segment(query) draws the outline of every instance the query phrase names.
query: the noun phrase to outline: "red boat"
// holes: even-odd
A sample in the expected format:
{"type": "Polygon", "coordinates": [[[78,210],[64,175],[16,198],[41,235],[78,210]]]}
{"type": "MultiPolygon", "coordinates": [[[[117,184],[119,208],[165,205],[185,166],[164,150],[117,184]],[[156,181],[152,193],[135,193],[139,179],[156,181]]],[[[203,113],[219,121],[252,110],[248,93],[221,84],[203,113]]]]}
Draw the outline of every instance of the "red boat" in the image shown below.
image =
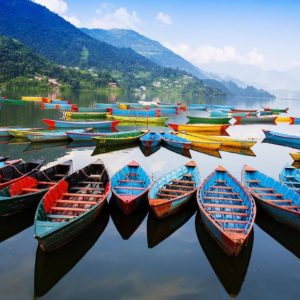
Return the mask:
{"type": "Polygon", "coordinates": [[[117,200],[119,205],[124,213],[125,214],[130,214],[138,205],[139,207],[140,202],[144,200],[145,196],[149,189],[151,182],[150,178],[141,166],[136,161],[132,161],[114,175],[111,180],[112,190],[113,195],[115,196],[117,200]]]}
{"type": "Polygon", "coordinates": [[[253,113],[257,112],[257,110],[253,110],[243,109],[233,109],[229,112],[234,113],[253,113]]]}

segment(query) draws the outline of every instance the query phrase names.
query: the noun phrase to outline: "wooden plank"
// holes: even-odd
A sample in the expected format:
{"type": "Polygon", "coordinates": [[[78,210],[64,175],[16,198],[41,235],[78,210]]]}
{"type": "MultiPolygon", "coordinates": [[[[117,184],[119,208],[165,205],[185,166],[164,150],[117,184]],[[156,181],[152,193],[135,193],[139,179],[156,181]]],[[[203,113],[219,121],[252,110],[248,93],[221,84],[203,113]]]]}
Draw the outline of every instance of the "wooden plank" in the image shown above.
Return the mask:
{"type": "Polygon", "coordinates": [[[206,191],[206,193],[211,194],[221,194],[224,195],[222,194],[227,195],[240,195],[238,193],[232,192],[227,192],[213,191],[208,191],[210,190],[206,191]]]}
{"type": "Polygon", "coordinates": [[[145,181],[143,180],[137,180],[125,179],[121,179],[117,182],[128,182],[141,183],[145,183],[145,181]]]}
{"type": "Polygon", "coordinates": [[[210,188],[224,189],[228,189],[229,190],[230,189],[231,190],[234,188],[227,186],[210,186],[210,188]]]}
{"type": "Polygon", "coordinates": [[[227,201],[236,201],[243,202],[243,200],[239,198],[233,198],[217,197],[209,196],[205,196],[204,199],[207,200],[220,200],[224,201],[222,200],[227,201]]]}
{"type": "Polygon", "coordinates": [[[241,233],[245,231],[244,229],[236,228],[223,228],[224,232],[225,231],[240,232],[241,232],[241,233]]]}
{"type": "Polygon", "coordinates": [[[93,201],[85,201],[69,200],[60,199],[58,200],[54,203],[70,204],[82,204],[95,205],[99,202],[93,201]]]}
{"type": "Polygon", "coordinates": [[[222,223],[226,223],[241,224],[247,224],[248,222],[249,221],[235,220],[231,220],[219,219],[215,219],[219,222],[222,223]]]}
{"type": "Polygon", "coordinates": [[[195,182],[194,181],[180,180],[175,179],[171,181],[177,183],[189,184],[193,184],[194,186],[195,182]]]}
{"type": "Polygon", "coordinates": [[[81,208],[61,207],[52,206],[51,208],[50,206],[50,210],[61,211],[65,211],[80,212],[85,212],[89,210],[90,209],[81,208]]]}
{"type": "Polygon", "coordinates": [[[62,195],[65,197],[83,197],[98,198],[103,198],[103,195],[92,194],[88,194],[74,193],[63,193],[62,195]]]}
{"type": "Polygon", "coordinates": [[[121,189],[134,190],[145,190],[145,188],[143,187],[134,187],[128,186],[130,187],[126,186],[114,186],[113,188],[117,189],[121,189]]]}
{"type": "Polygon", "coordinates": [[[103,188],[93,187],[71,187],[70,190],[75,190],[90,191],[98,191],[100,192],[105,190],[103,188]]]}
{"type": "Polygon", "coordinates": [[[38,181],[38,184],[41,185],[55,185],[58,183],[56,182],[41,181],[38,181]]]}
{"type": "Polygon", "coordinates": [[[167,187],[172,187],[181,188],[193,190],[194,188],[194,186],[187,186],[172,184],[166,184],[167,187]]]}
{"type": "Polygon", "coordinates": [[[274,191],[274,189],[270,188],[255,187],[251,187],[253,188],[250,188],[250,190],[255,190],[270,191],[274,191]]]}
{"type": "Polygon", "coordinates": [[[184,194],[188,192],[189,191],[177,190],[169,189],[161,188],[160,191],[164,192],[175,193],[179,193],[184,194]]]}
{"type": "Polygon", "coordinates": [[[184,177],[193,177],[193,175],[188,173],[187,173],[182,176],[184,177]]]}
{"type": "Polygon", "coordinates": [[[74,216],[66,215],[61,215],[63,214],[59,215],[49,214],[48,213],[47,218],[56,219],[70,219],[74,218],[74,216]]]}
{"type": "Polygon", "coordinates": [[[238,205],[233,205],[221,204],[217,204],[211,203],[209,204],[204,204],[204,207],[210,207],[217,208],[228,209],[226,208],[231,209],[248,210],[248,206],[238,205]]]}
{"type": "Polygon", "coordinates": [[[160,197],[170,198],[174,198],[174,195],[159,193],[156,195],[160,197]]]}
{"type": "Polygon", "coordinates": [[[211,210],[207,210],[207,212],[209,212],[211,214],[216,214],[227,215],[238,216],[245,217],[249,214],[245,213],[234,212],[226,211],[221,211],[211,210]]]}
{"type": "Polygon", "coordinates": [[[274,199],[267,200],[270,202],[275,202],[275,204],[278,203],[293,203],[293,201],[292,200],[282,199],[278,200],[276,199],[272,200],[274,199]]]}
{"type": "Polygon", "coordinates": [[[88,184],[99,185],[103,185],[103,182],[95,181],[80,181],[79,184],[88,184]]]}
{"type": "Polygon", "coordinates": [[[299,209],[300,207],[300,205],[281,205],[278,207],[286,208],[295,209],[299,209]]]}
{"type": "Polygon", "coordinates": [[[22,192],[39,192],[40,190],[41,189],[33,188],[22,188],[22,192]]]}
{"type": "Polygon", "coordinates": [[[282,197],[283,195],[284,194],[270,193],[255,193],[256,195],[261,196],[271,196],[282,197]]]}
{"type": "Polygon", "coordinates": [[[226,181],[224,180],[215,180],[215,182],[222,183],[226,183],[226,181]]]}
{"type": "Polygon", "coordinates": [[[259,183],[261,181],[257,180],[246,180],[246,182],[253,183],[259,183]]]}

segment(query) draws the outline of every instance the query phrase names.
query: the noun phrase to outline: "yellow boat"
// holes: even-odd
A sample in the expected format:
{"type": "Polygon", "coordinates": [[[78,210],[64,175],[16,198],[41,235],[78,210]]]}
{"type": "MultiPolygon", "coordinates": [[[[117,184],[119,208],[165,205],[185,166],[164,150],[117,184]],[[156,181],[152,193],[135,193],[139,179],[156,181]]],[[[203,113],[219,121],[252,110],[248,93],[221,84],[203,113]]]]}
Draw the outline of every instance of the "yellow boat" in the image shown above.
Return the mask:
{"type": "Polygon", "coordinates": [[[221,142],[217,142],[202,138],[179,132],[177,135],[180,137],[184,138],[192,142],[192,146],[198,148],[212,150],[217,150],[220,148],[221,144],[221,142]]]}
{"type": "Polygon", "coordinates": [[[220,151],[226,152],[233,153],[241,155],[251,156],[255,157],[256,156],[252,149],[248,148],[242,148],[232,147],[224,146],[222,145],[219,150],[220,151]]]}
{"type": "Polygon", "coordinates": [[[255,145],[256,141],[254,140],[238,139],[227,136],[213,136],[192,132],[194,133],[186,133],[191,136],[191,138],[197,137],[202,139],[211,140],[209,141],[219,142],[224,146],[232,148],[240,148],[245,149],[253,147],[255,145]]]}
{"type": "Polygon", "coordinates": [[[22,95],[21,100],[28,101],[43,101],[41,100],[45,97],[35,97],[27,96],[23,96],[22,95]]]}
{"type": "Polygon", "coordinates": [[[125,116],[111,115],[107,115],[107,118],[110,119],[114,120],[118,120],[122,122],[138,123],[149,124],[147,123],[158,124],[163,124],[170,118],[168,117],[131,117],[125,116]]]}
{"type": "Polygon", "coordinates": [[[280,116],[275,119],[275,123],[291,123],[292,121],[293,120],[289,117],[285,116],[280,116]]]}
{"type": "Polygon", "coordinates": [[[295,161],[300,161],[300,152],[292,152],[294,153],[290,153],[290,155],[293,159],[295,161]]]}
{"type": "Polygon", "coordinates": [[[217,134],[220,133],[225,133],[227,128],[231,125],[229,124],[174,124],[168,123],[168,126],[174,130],[174,131],[178,131],[197,132],[212,132],[217,134]]]}
{"type": "Polygon", "coordinates": [[[219,158],[221,158],[221,155],[218,150],[213,150],[201,148],[196,147],[192,146],[191,145],[191,150],[195,151],[211,156],[219,158]]]}

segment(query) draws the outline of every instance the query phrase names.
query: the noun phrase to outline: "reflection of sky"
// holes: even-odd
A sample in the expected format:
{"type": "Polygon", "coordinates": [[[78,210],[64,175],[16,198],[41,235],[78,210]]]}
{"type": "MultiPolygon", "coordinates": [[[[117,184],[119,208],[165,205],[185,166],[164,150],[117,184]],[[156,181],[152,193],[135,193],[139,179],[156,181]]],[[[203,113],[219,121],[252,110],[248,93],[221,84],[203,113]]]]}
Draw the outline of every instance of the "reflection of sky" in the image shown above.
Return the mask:
{"type": "MultiPolygon", "coordinates": [[[[123,240],[111,220],[101,237],[85,256],[53,287],[43,299],[117,299],[171,299],[175,298],[227,299],[227,295],[205,256],[197,239],[194,226],[194,217],[169,237],[152,249],[147,248],[147,217],[129,240],[123,240]]],[[[300,276],[298,259],[256,225],[253,251],[248,271],[238,299],[264,298],[281,299],[285,298],[297,299],[300,276]]],[[[21,157],[27,160],[44,156],[50,163],[73,159],[75,170],[101,157],[107,167],[111,176],[128,162],[132,160],[138,161],[150,176],[156,178],[190,160],[163,147],[148,158],[144,156],[138,147],[103,154],[90,157],[94,147],[86,148],[68,149],[60,147],[23,152],[24,145],[9,145],[0,143],[0,155],[10,154],[11,157],[21,157]]],[[[33,299],[33,283],[36,243],[33,237],[33,228],[31,227],[0,244],[0,298],[7,299],[33,299]]],[[[276,145],[259,143],[253,147],[256,157],[221,152],[222,159],[197,152],[191,151],[192,157],[197,163],[200,170],[202,180],[219,164],[223,165],[235,176],[239,179],[242,166],[248,164],[277,179],[284,164],[293,162],[288,154],[293,149],[276,145]]],[[[275,126],[265,125],[234,126],[229,129],[230,136],[263,139],[262,128],[288,133],[299,134],[300,126],[279,125],[275,126]]],[[[300,115],[300,108],[297,101],[284,101],[277,100],[266,104],[275,107],[290,107],[291,115],[300,115]]],[[[239,107],[257,108],[263,105],[258,102],[250,103],[245,101],[239,107]]],[[[1,123],[5,122],[0,114],[1,123]]]]}

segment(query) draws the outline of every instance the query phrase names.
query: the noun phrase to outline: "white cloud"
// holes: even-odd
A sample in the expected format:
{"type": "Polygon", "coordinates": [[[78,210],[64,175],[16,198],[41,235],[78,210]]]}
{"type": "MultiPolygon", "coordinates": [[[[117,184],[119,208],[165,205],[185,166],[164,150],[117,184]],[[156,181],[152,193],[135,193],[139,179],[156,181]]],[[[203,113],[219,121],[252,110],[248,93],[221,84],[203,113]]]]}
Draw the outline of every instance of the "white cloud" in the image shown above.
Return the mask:
{"type": "Polygon", "coordinates": [[[168,13],[160,12],[159,12],[156,17],[156,20],[162,23],[167,25],[171,25],[173,23],[171,17],[168,13]]]}
{"type": "Polygon", "coordinates": [[[217,47],[209,45],[204,45],[193,48],[187,44],[182,43],[175,45],[169,43],[165,43],[166,47],[167,47],[176,53],[182,56],[188,60],[199,66],[207,64],[216,63],[236,63],[246,65],[263,65],[265,61],[264,55],[255,48],[249,51],[245,54],[238,53],[238,52],[235,48],[231,46],[217,47]]]}
{"type": "Polygon", "coordinates": [[[81,26],[81,22],[80,21],[77,17],[73,16],[71,16],[63,15],[63,18],[72,24],[77,27],[80,27],[81,26]]]}
{"type": "Polygon", "coordinates": [[[66,2],[62,0],[34,0],[32,1],[38,4],[42,5],[46,7],[50,10],[58,14],[63,14],[68,10],[68,6],[66,2]]]}
{"type": "Polygon", "coordinates": [[[129,12],[126,8],[122,7],[112,10],[109,5],[105,4],[96,10],[97,17],[93,19],[86,27],[93,28],[98,28],[107,29],[118,28],[138,30],[139,26],[141,22],[136,11],[129,12]]]}

